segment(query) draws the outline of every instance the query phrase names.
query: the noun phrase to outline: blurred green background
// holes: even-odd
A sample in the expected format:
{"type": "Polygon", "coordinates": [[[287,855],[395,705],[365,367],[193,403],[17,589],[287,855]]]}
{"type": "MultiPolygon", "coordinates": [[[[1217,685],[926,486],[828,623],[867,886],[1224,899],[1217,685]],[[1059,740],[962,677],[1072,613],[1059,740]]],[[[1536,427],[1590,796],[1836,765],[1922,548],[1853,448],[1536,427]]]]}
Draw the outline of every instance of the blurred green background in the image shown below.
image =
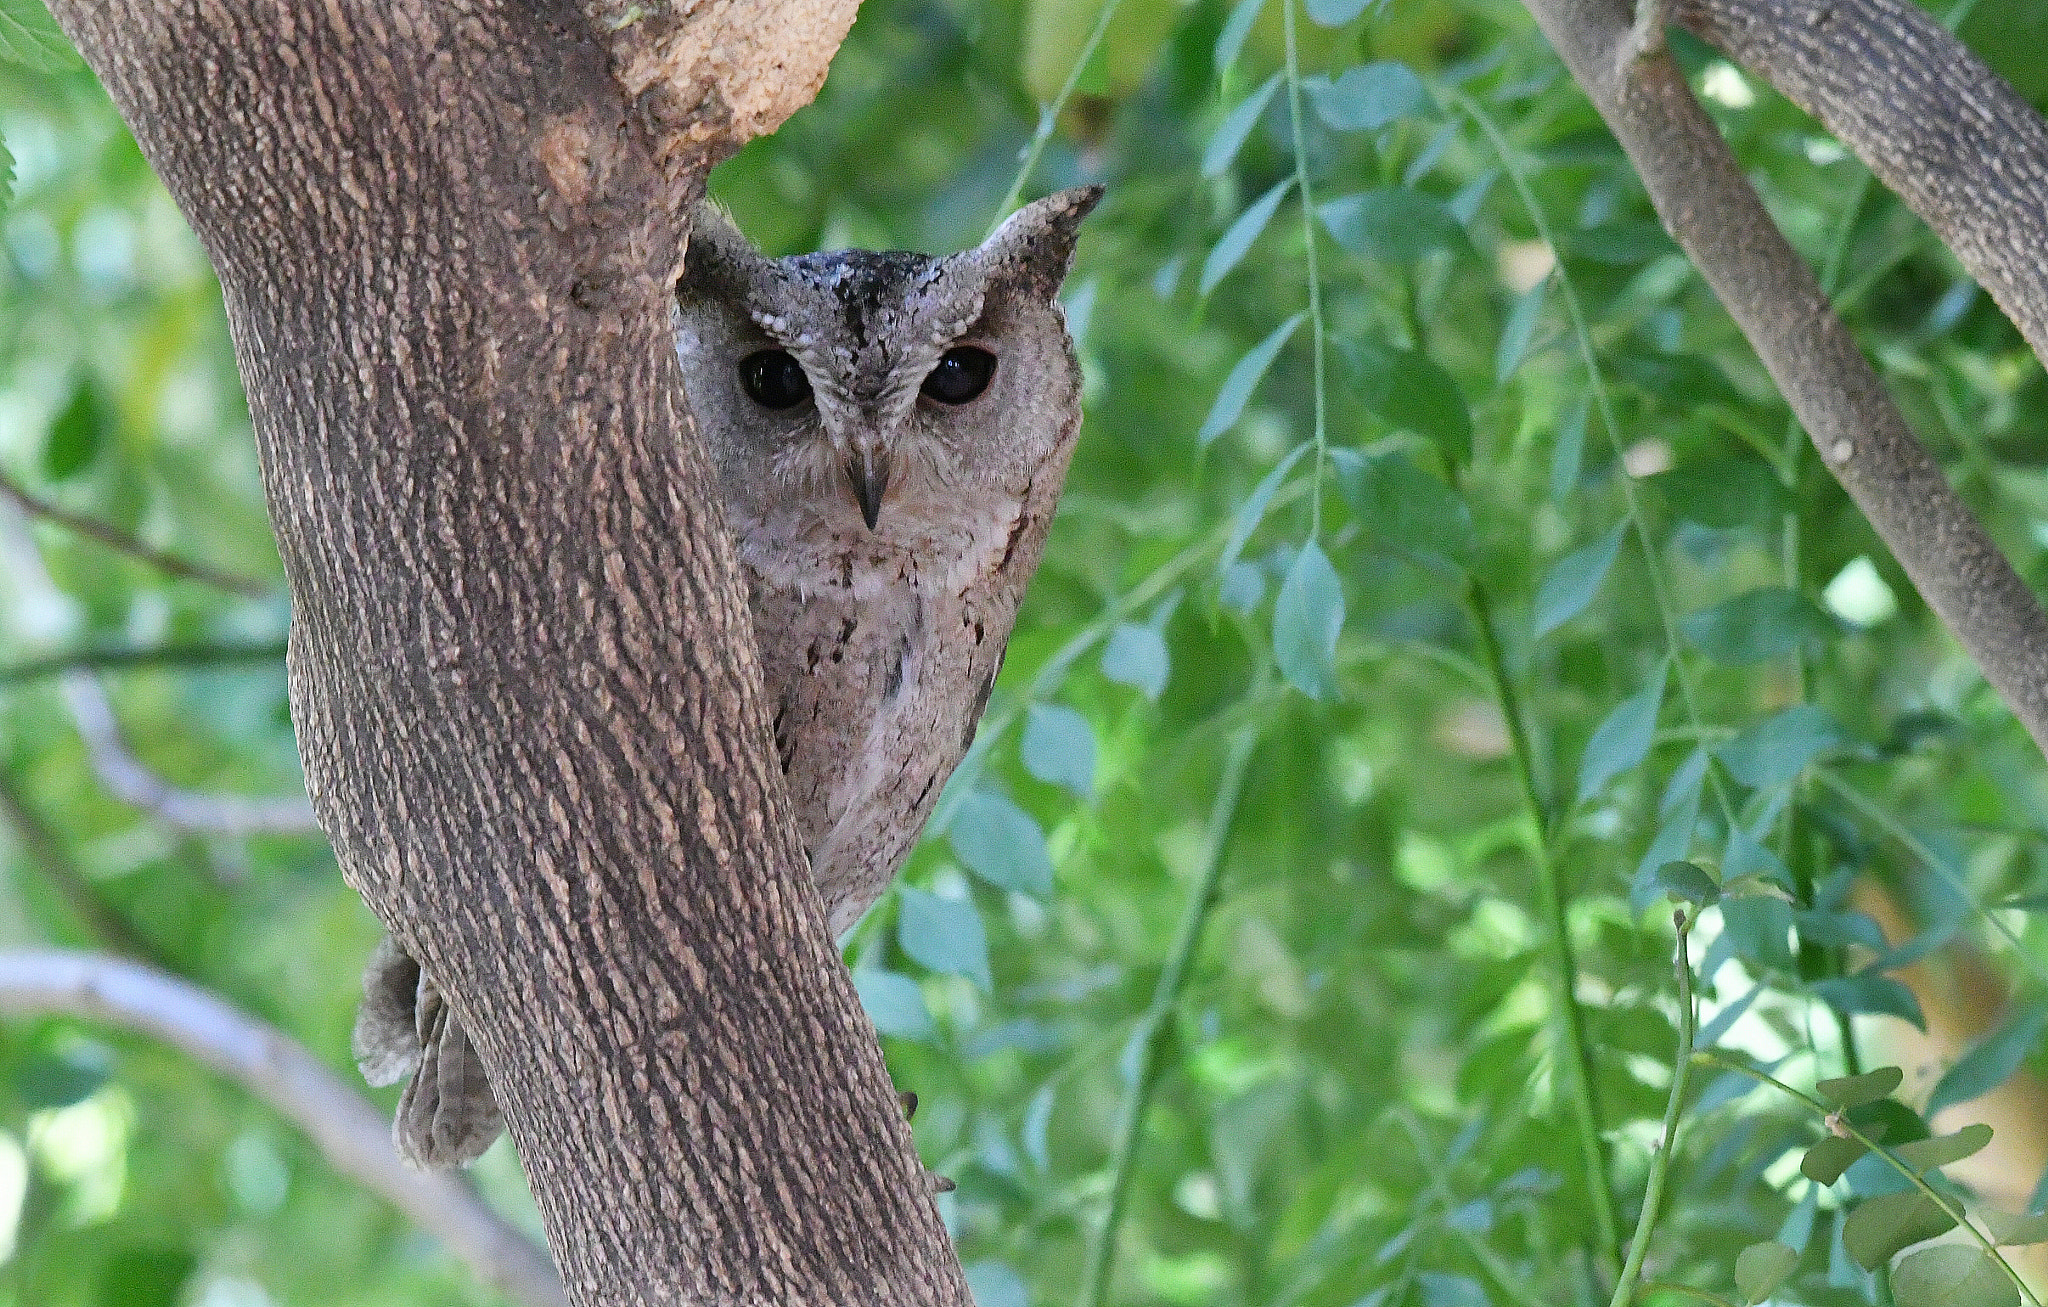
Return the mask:
{"type": "MultiPolygon", "coordinates": [[[[1865,908],[1896,905],[1938,978],[1977,958],[2020,995],[2009,1018],[1992,1002],[1908,1068],[1902,1100],[1964,1102],[2039,1055],[2048,806],[2041,759],[1814,458],[1743,341],[1659,227],[1621,153],[1517,5],[1483,0],[1121,0],[1091,54],[1101,0],[868,0],[816,104],[718,170],[712,188],[763,248],[962,247],[981,239],[1035,144],[1025,195],[1088,179],[1109,185],[1064,297],[1087,370],[1087,420],[1063,506],[978,743],[902,881],[847,941],[928,1164],[959,1183],[941,1202],[983,1307],[1073,1304],[1113,1207],[1107,1302],[1283,1307],[1606,1301],[1553,947],[1563,919],[1621,1233],[1634,1227],[1678,1035],[1667,862],[1686,857],[1750,893],[1706,907],[1691,944],[1709,1035],[1798,1086],[1893,1059],[1922,1006],[1865,908]],[[1159,981],[1212,865],[1218,892],[1168,993],[1159,981]],[[1968,1077],[1943,1071],[1983,1030],[1968,1077]]],[[[55,523],[0,526],[0,942],[136,952],[277,1024],[345,1074],[359,969],[378,931],[317,837],[193,830],[116,798],[94,773],[73,704],[35,661],[75,651],[182,650],[178,665],[109,667],[100,677],[136,756],[195,793],[290,797],[300,787],[276,650],[287,615],[219,296],[204,257],[87,71],[58,54],[0,62],[0,137],[13,162],[0,243],[0,472],[38,498],[253,581],[251,596],[164,574],[55,523]]],[[[56,1019],[0,1022],[0,1303],[24,1307],[494,1303],[466,1269],[239,1088],[147,1038],[56,1019]]],[[[1676,49],[1780,223],[1822,272],[1913,423],[2028,578],[2048,580],[2042,369],[1945,251],[1814,124],[1703,48],[1676,49]]],[[[1798,1171],[1819,1117],[1789,1097],[1707,1069],[1686,1104],[1651,1273],[1738,1300],[1737,1251],[1775,1237],[1798,1253],[1787,1301],[1881,1302],[1888,1288],[1843,1253],[1841,1211],[1903,1182],[1867,1164],[1827,1187],[1798,1171]]],[[[1979,5],[1963,31],[2030,94],[2048,92],[2048,47],[2025,0],[1979,5]]],[[[502,1142],[473,1172],[491,1204],[534,1227],[517,1160],[502,1142]]],[[[2018,1206],[2035,1193],[2038,1151],[1956,1192],[2018,1206]]],[[[34,53],[32,0],[4,0],[0,54],[34,53]]]]}

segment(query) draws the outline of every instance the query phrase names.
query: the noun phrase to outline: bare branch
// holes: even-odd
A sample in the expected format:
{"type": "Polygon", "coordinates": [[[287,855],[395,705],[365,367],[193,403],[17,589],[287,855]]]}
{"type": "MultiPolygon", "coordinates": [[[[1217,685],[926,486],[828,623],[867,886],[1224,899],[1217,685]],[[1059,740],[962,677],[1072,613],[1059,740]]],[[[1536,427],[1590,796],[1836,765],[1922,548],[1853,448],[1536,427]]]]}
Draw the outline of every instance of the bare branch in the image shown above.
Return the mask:
{"type": "Polygon", "coordinates": [[[390,1201],[420,1227],[440,1239],[482,1280],[527,1307],[566,1307],[567,1298],[546,1252],[487,1208],[472,1190],[451,1174],[417,1172],[404,1165],[393,1148],[384,1114],[354,1091],[307,1050],[281,1032],[188,983],[139,964],[86,953],[51,950],[0,952],[0,1011],[21,1015],[60,1014],[107,1022],[160,1038],[231,1078],[305,1132],[334,1167],[390,1201]]]}
{"type": "Polygon", "coordinates": [[[0,820],[10,826],[27,860],[32,863],[100,947],[160,966],[168,964],[162,952],[104,898],[66,853],[56,835],[15,786],[11,777],[0,771],[0,820]]]}
{"type": "Polygon", "coordinates": [[[25,660],[0,669],[0,687],[23,684],[72,670],[104,671],[143,668],[210,668],[248,663],[280,664],[286,655],[286,641],[279,640],[244,643],[205,643],[195,642],[140,646],[119,646],[87,648],[25,660]]]}
{"type": "Polygon", "coordinates": [[[1618,0],[1524,0],[1633,161],[1662,219],[1750,341],[1819,452],[1927,600],[2044,751],[2048,751],[2048,616],[1916,438],[1814,278],[1768,215],[1667,51],[1637,53],[1631,10],[1618,0]]]}
{"type": "Polygon", "coordinates": [[[22,511],[87,537],[119,553],[132,557],[170,576],[197,581],[225,591],[258,599],[272,598],[279,592],[276,586],[183,558],[150,546],[131,535],[105,523],[66,511],[36,496],[0,472],[0,495],[14,502],[22,511]]]}
{"type": "MultiPolygon", "coordinates": [[[[270,799],[199,793],[172,785],[136,757],[124,738],[104,687],[90,671],[65,672],[60,688],[96,774],[112,795],[182,830],[234,836],[271,833],[316,834],[319,830],[309,801],[303,794],[270,799]]],[[[25,589],[54,597],[61,596],[24,521],[14,512],[0,513],[0,543],[17,583],[25,589]]]]}
{"type": "Polygon", "coordinates": [[[2030,104],[1924,10],[1897,0],[1675,0],[1671,16],[1677,23],[1723,50],[1813,115],[1929,224],[2019,328],[2038,357],[2048,362],[2048,126],[2030,104]]]}

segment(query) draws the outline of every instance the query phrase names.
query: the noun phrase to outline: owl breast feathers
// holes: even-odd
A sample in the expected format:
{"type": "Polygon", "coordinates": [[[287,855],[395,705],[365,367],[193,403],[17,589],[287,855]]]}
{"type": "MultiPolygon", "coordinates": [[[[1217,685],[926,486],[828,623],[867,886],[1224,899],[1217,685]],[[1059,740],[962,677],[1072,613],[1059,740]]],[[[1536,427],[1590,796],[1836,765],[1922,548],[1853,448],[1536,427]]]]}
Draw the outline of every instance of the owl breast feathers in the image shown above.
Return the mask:
{"type": "MultiPolygon", "coordinates": [[[[1061,192],[1020,210],[980,247],[951,256],[851,251],[771,259],[755,251],[717,208],[700,207],[675,302],[676,343],[690,408],[707,443],[746,583],[778,752],[831,930],[841,934],[877,899],[903,863],[946,780],[967,750],[993,685],[1024,589],[1037,566],[1080,423],[1079,371],[1056,295],[1070,267],[1078,227],[1101,194],[1093,186],[1061,192]]],[[[401,1151],[421,1166],[454,1166],[474,1159],[495,1138],[502,1121],[465,1032],[424,971],[389,941],[371,959],[355,1036],[356,1058],[373,1084],[411,1075],[393,1130],[401,1151]]]]}

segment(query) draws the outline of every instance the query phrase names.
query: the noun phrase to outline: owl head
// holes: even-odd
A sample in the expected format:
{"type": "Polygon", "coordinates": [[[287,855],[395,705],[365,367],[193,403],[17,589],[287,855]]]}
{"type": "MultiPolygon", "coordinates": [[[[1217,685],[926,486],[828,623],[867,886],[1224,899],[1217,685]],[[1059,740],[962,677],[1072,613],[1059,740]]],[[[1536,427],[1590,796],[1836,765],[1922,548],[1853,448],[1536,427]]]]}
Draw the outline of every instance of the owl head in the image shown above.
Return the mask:
{"type": "Polygon", "coordinates": [[[892,515],[927,515],[976,492],[1015,493],[1073,433],[1078,413],[1078,370],[1056,295],[1069,269],[1080,224],[1102,194],[1093,186],[1062,191],[1019,210],[978,248],[947,256],[852,250],[775,259],[756,252],[718,208],[700,205],[677,291],[676,340],[689,399],[724,486],[728,512],[759,521],[780,511],[799,513],[829,529],[856,522],[886,532],[892,515]]]}

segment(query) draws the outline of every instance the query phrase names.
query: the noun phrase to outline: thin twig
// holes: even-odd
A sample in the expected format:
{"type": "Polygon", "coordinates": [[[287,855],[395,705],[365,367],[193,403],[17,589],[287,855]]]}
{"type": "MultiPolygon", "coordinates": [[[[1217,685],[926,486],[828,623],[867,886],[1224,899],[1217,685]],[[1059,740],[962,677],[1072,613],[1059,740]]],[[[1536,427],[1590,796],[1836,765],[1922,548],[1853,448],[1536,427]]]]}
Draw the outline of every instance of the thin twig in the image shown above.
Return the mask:
{"type": "Polygon", "coordinates": [[[1136,1069],[1118,1114],[1112,1157],[1108,1207],[1085,1269],[1078,1307],[1102,1307],[1136,1158],[1143,1121],[1161,1071],[1161,1054],[1166,1035],[1190,971],[1195,949],[1219,894],[1225,844],[1241,794],[1256,735],[1247,727],[1232,739],[1212,810],[1195,888],[1136,1036],[1136,1069]]]}
{"type": "Polygon", "coordinates": [[[82,649],[30,659],[0,669],[0,687],[24,684],[72,670],[99,671],[156,668],[205,668],[253,664],[278,664],[285,657],[286,641],[280,640],[239,643],[187,642],[146,646],[110,646],[82,649]]]}
{"type": "Polygon", "coordinates": [[[1683,907],[1675,915],[1677,934],[1675,960],[1680,1006],[1679,1037],[1674,1069],[1658,1147],[1652,1156],[1638,1222],[1626,1262],[1611,1301],[1611,1307],[1628,1307],[1633,1301],[1654,1226],[1660,1212],[1691,1068],[1696,1022],[1687,938],[1693,920],[1683,907]]]}
{"type": "Polygon", "coordinates": [[[16,504],[23,512],[67,529],[173,577],[197,581],[225,591],[257,599],[273,598],[279,587],[154,548],[109,524],[64,510],[36,496],[0,472],[0,495],[16,504]]]}
{"type": "Polygon", "coordinates": [[[1514,685],[1510,678],[1487,594],[1476,577],[1470,580],[1466,599],[1489,675],[1507,727],[1515,769],[1534,831],[1531,847],[1541,913],[1547,929],[1552,960],[1562,1058],[1568,1069],[1569,1100],[1593,1219],[1597,1261],[1611,1272],[1620,1232],[1609,1180],[1592,1052],[1577,997],[1578,970],[1567,911],[1568,898],[1555,861],[1548,809],[1537,789],[1534,753],[1514,685]]]}
{"type": "Polygon", "coordinates": [[[1322,493],[1327,461],[1326,332],[1321,300],[1314,201],[1308,172],[1302,89],[1296,38],[1295,0],[1282,0],[1286,70],[1296,187],[1301,207],[1309,315],[1312,329],[1315,465],[1311,506],[1311,540],[1320,535],[1322,493]]]}
{"type": "Polygon", "coordinates": [[[168,969],[171,965],[161,950],[103,897],[64,849],[60,840],[5,772],[0,772],[0,820],[11,828],[27,860],[36,867],[99,947],[168,969]]]}
{"type": "Polygon", "coordinates": [[[1053,102],[1041,107],[1040,118],[1011,185],[1000,204],[989,234],[993,233],[1016,207],[1054,129],[1059,115],[1075,91],[1082,75],[1107,33],[1121,0],[1108,0],[1053,102]]]}
{"type": "Polygon", "coordinates": [[[29,950],[0,953],[0,1011],[21,1015],[60,1014],[107,1022],[158,1037],[235,1081],[305,1132],[336,1169],[381,1195],[461,1258],[479,1279],[527,1307],[566,1307],[568,1300],[546,1252],[486,1207],[455,1175],[412,1170],[397,1157],[385,1116],[294,1040],[215,996],[170,975],[132,962],[79,952],[29,950]]]}

